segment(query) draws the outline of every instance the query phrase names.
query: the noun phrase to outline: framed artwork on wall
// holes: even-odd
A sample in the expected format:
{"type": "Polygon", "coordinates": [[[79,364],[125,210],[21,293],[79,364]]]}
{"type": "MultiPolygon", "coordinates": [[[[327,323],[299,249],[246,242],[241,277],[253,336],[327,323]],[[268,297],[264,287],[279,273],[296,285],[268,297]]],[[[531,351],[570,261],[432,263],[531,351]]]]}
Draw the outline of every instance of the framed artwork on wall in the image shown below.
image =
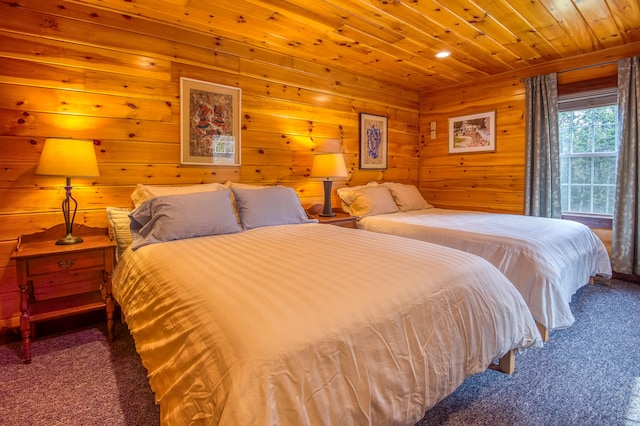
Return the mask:
{"type": "Polygon", "coordinates": [[[360,157],[360,169],[369,170],[385,170],[388,166],[388,117],[365,113],[359,113],[360,127],[359,133],[360,157]]]}
{"type": "Polygon", "coordinates": [[[236,166],[241,165],[241,89],[187,78],[180,78],[180,84],[181,164],[197,165],[236,166]]]}
{"type": "Polygon", "coordinates": [[[495,152],[495,111],[490,111],[481,113],[449,118],[449,154],[465,153],[472,152],[495,152]]]}

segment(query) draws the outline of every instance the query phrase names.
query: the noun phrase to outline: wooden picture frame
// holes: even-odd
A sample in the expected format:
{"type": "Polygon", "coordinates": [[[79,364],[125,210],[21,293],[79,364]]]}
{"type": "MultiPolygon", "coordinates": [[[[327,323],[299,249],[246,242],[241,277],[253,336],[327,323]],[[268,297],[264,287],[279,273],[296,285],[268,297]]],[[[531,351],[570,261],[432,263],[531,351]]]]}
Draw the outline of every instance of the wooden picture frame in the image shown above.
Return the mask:
{"type": "Polygon", "coordinates": [[[495,152],[496,148],[495,137],[495,111],[486,112],[449,118],[449,154],[480,152],[495,152]]]}
{"type": "Polygon", "coordinates": [[[365,113],[359,113],[359,120],[360,124],[359,128],[360,162],[359,168],[365,170],[386,170],[388,167],[388,118],[384,116],[365,113]]]}
{"type": "Polygon", "coordinates": [[[180,81],[180,114],[181,136],[180,144],[181,164],[217,166],[239,166],[241,162],[241,89],[182,77],[180,81]]]}

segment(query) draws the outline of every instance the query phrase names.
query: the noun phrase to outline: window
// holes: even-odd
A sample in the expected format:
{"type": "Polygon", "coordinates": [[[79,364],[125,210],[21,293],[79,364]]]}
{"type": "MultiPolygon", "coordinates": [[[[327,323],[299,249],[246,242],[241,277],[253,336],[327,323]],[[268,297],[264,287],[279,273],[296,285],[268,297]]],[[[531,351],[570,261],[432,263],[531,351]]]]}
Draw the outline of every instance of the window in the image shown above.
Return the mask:
{"type": "Polygon", "coordinates": [[[561,187],[561,204],[563,214],[613,215],[616,185],[617,153],[617,97],[615,89],[562,96],[559,101],[559,124],[561,187]]]}

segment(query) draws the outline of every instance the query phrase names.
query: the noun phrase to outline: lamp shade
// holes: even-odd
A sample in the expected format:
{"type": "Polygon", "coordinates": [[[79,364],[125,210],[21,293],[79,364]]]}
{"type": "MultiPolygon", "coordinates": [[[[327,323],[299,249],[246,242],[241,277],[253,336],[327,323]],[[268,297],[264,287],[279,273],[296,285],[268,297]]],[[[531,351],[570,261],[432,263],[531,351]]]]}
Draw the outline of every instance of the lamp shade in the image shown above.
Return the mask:
{"type": "Polygon", "coordinates": [[[99,176],[99,172],[93,142],[89,140],[63,139],[46,139],[37,169],[35,174],[71,177],[94,177],[99,176]]]}
{"type": "Polygon", "coordinates": [[[347,177],[348,175],[345,165],[344,158],[341,153],[333,153],[331,154],[318,154],[314,156],[311,171],[311,177],[320,177],[324,178],[339,177],[347,177]]]}

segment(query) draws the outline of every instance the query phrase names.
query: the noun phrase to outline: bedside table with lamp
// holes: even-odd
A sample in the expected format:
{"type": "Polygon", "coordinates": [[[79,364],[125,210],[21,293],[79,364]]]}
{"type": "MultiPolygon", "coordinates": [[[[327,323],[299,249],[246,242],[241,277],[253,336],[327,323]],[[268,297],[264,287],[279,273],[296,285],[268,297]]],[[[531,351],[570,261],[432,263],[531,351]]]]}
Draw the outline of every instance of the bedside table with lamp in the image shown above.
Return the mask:
{"type": "Polygon", "coordinates": [[[340,226],[348,228],[356,228],[356,222],[357,218],[349,215],[341,211],[334,212],[331,203],[331,194],[332,182],[331,178],[348,176],[344,161],[343,153],[324,153],[322,154],[316,154],[313,158],[310,177],[319,177],[324,178],[323,182],[324,188],[324,205],[317,204],[306,210],[311,217],[317,219],[320,223],[340,226]]]}
{"type": "Polygon", "coordinates": [[[24,362],[31,363],[32,322],[44,321],[101,309],[106,310],[108,338],[113,340],[113,318],[114,304],[111,293],[111,275],[114,265],[115,245],[106,228],[95,228],[73,224],[77,209],[77,202],[71,195],[71,177],[94,177],[99,175],[93,142],[85,140],[59,139],[46,139],[36,174],[66,177],[66,193],[62,206],[65,223],[41,232],[21,236],[15,250],[9,257],[16,262],[17,280],[20,291],[20,325],[24,362]]]}

